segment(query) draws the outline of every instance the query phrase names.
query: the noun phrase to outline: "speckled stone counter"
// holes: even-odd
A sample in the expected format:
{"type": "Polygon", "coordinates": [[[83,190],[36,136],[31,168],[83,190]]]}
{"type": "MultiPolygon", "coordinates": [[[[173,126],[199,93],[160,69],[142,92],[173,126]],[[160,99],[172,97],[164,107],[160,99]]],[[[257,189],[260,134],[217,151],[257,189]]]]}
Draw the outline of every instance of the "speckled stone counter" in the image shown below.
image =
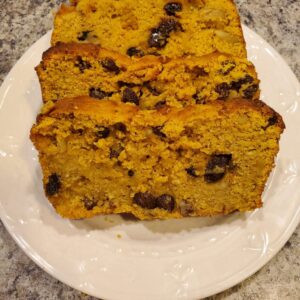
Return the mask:
{"type": "MultiPolygon", "coordinates": [[[[95,299],[79,292],[61,283],[47,274],[32,262],[18,247],[9,235],[0,221],[0,299],[6,300],[15,299],[33,299],[95,299]]],[[[52,11],[63,1],[53,0],[0,0],[0,84],[14,64],[27,48],[51,28],[52,20],[52,11]]],[[[242,21],[269,42],[284,57],[299,79],[300,75],[300,0],[236,0],[242,16],[242,21]]],[[[264,268],[240,284],[220,294],[206,299],[265,299],[279,299],[283,300],[300,299],[300,226],[277,256],[270,261],[264,268]]]]}

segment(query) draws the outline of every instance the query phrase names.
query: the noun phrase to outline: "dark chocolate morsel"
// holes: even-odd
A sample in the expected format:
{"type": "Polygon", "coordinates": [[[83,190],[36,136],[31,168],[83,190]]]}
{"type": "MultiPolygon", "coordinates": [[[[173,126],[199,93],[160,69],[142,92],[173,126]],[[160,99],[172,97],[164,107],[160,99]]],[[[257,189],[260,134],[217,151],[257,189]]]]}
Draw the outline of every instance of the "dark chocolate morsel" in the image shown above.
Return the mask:
{"type": "Polygon", "coordinates": [[[156,199],[157,203],[157,207],[168,211],[171,212],[174,210],[175,206],[175,198],[171,195],[167,194],[163,194],[156,199]]]}
{"type": "Polygon", "coordinates": [[[186,169],[187,174],[191,176],[196,178],[199,177],[196,172],[196,169],[192,166],[190,166],[190,167],[186,169]]]}
{"type": "Polygon", "coordinates": [[[252,82],[254,81],[253,77],[247,74],[246,76],[236,81],[231,82],[230,87],[230,89],[236,90],[238,92],[241,88],[243,84],[253,83],[252,82]]]}
{"type": "Polygon", "coordinates": [[[110,129],[106,127],[102,126],[97,126],[97,130],[96,135],[99,139],[107,138],[108,137],[110,133],[110,129]]]}
{"type": "Polygon", "coordinates": [[[130,88],[127,87],[123,92],[122,101],[126,103],[129,102],[129,103],[133,103],[137,105],[139,105],[139,98],[135,92],[130,88]]]}
{"type": "Polygon", "coordinates": [[[228,97],[230,93],[230,86],[226,83],[225,82],[217,85],[215,90],[219,95],[219,99],[223,100],[227,98],[228,98],[228,97]]]}
{"type": "Polygon", "coordinates": [[[224,75],[226,76],[226,75],[230,74],[231,71],[234,70],[235,66],[236,68],[236,63],[233,61],[227,60],[222,62],[222,66],[224,67],[224,70],[219,71],[224,75]]]}
{"type": "Polygon", "coordinates": [[[53,173],[48,177],[48,181],[46,185],[46,192],[47,196],[52,196],[58,193],[60,188],[61,188],[60,176],[55,173],[53,173]]]}
{"type": "Polygon", "coordinates": [[[144,85],[149,91],[152,95],[156,96],[160,95],[160,93],[154,86],[153,88],[149,82],[145,82],[144,85]]]}
{"type": "Polygon", "coordinates": [[[209,174],[205,174],[204,177],[205,181],[209,183],[213,183],[218,181],[222,179],[225,175],[225,173],[213,173],[209,174]]]}
{"type": "Polygon", "coordinates": [[[79,35],[78,33],[77,39],[80,41],[85,41],[87,39],[88,35],[91,31],[82,31],[79,35]]]}
{"type": "Polygon", "coordinates": [[[125,124],[121,122],[117,122],[119,123],[116,123],[113,125],[114,129],[115,129],[124,133],[126,132],[127,128],[125,124]]]}
{"type": "Polygon", "coordinates": [[[92,87],[89,90],[89,96],[94,98],[101,99],[107,98],[112,96],[113,94],[113,92],[106,92],[100,89],[101,88],[96,88],[92,87]]]}
{"type": "Polygon", "coordinates": [[[120,144],[117,144],[113,145],[110,149],[110,159],[114,158],[118,158],[121,153],[124,149],[124,147],[120,144]]]}
{"type": "Polygon", "coordinates": [[[85,130],[81,128],[77,129],[72,128],[71,131],[73,134],[77,134],[81,136],[83,135],[84,131],[85,130]]]}
{"type": "Polygon", "coordinates": [[[163,126],[158,126],[156,127],[152,127],[152,132],[156,135],[162,138],[166,138],[168,136],[160,130],[164,129],[163,128],[163,126]]]}
{"type": "Polygon", "coordinates": [[[86,69],[90,69],[91,68],[91,64],[87,61],[83,60],[82,57],[78,56],[76,62],[75,61],[75,66],[79,68],[80,72],[83,73],[86,69]]]}
{"type": "Polygon", "coordinates": [[[159,109],[165,106],[166,105],[166,101],[164,100],[157,102],[154,107],[156,108],[154,109],[159,109]]]}
{"type": "Polygon", "coordinates": [[[144,56],[144,52],[141,50],[135,47],[130,47],[127,51],[127,55],[131,57],[134,56],[140,57],[144,56]]]}
{"type": "Polygon", "coordinates": [[[268,119],[268,125],[271,126],[275,125],[277,123],[278,119],[276,115],[274,114],[273,116],[268,119]]]}
{"type": "Polygon", "coordinates": [[[171,19],[163,19],[160,23],[158,27],[152,29],[151,32],[148,42],[149,46],[161,49],[165,47],[167,43],[167,39],[168,39],[172,31],[175,31],[182,30],[182,26],[181,25],[177,20],[171,19]]]}
{"type": "Polygon", "coordinates": [[[243,92],[245,98],[248,99],[252,99],[255,94],[258,90],[258,88],[259,88],[257,84],[254,84],[246,88],[243,92]]]}
{"type": "Polygon", "coordinates": [[[139,192],[135,194],[133,200],[134,203],[143,208],[149,209],[153,209],[157,207],[157,203],[156,199],[152,194],[148,192],[142,193],[143,192],[139,192]]]}
{"type": "Polygon", "coordinates": [[[278,119],[278,118],[275,113],[273,116],[268,119],[268,124],[262,128],[265,130],[271,126],[275,125],[277,123],[278,119]]]}
{"type": "Polygon", "coordinates": [[[195,66],[194,68],[193,66],[192,72],[195,76],[199,77],[203,77],[208,75],[208,71],[207,73],[203,67],[195,66]]]}
{"type": "Polygon", "coordinates": [[[207,169],[209,170],[213,170],[216,167],[225,167],[229,165],[232,159],[232,155],[230,154],[215,154],[217,155],[212,155],[207,165],[207,169]]]}
{"type": "Polygon", "coordinates": [[[119,74],[120,73],[120,69],[116,64],[114,60],[110,58],[105,58],[105,59],[101,61],[101,63],[102,67],[108,71],[113,72],[116,74],[119,74]]]}
{"type": "Polygon", "coordinates": [[[205,104],[206,102],[206,98],[204,97],[199,96],[197,93],[193,95],[192,98],[194,99],[196,104],[205,104]]]}
{"type": "Polygon", "coordinates": [[[205,172],[204,178],[206,182],[211,183],[216,182],[222,179],[225,175],[227,168],[231,166],[232,160],[232,155],[230,154],[215,154],[217,155],[212,155],[210,159],[207,164],[205,172]]]}
{"type": "Polygon", "coordinates": [[[91,199],[87,198],[89,197],[84,197],[84,199],[82,201],[86,209],[90,211],[91,210],[96,206],[97,206],[97,202],[95,200],[91,199]]]}
{"type": "Polygon", "coordinates": [[[129,177],[133,177],[135,173],[133,170],[128,170],[128,175],[129,177]]]}
{"type": "Polygon", "coordinates": [[[175,16],[177,12],[183,11],[182,10],[182,4],[178,2],[169,2],[171,3],[167,3],[164,7],[165,12],[166,10],[167,15],[171,16],[175,16]]]}

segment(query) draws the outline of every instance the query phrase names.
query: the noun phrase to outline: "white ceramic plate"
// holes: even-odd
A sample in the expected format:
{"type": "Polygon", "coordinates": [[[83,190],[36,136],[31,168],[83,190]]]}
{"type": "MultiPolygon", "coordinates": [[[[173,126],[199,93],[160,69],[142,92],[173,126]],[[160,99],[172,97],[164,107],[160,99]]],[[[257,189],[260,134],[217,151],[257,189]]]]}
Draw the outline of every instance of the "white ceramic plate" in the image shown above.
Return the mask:
{"type": "Polygon", "coordinates": [[[281,148],[276,167],[269,181],[264,194],[264,208],[248,214],[234,214],[226,217],[208,218],[189,218],[181,220],[137,222],[123,219],[117,216],[97,217],[89,220],[75,221],[61,219],[47,202],[42,189],[41,174],[37,159],[37,154],[28,138],[29,132],[41,104],[41,97],[39,84],[33,68],[40,62],[42,52],[49,46],[50,33],[44,36],[29,49],[10,72],[0,90],[0,189],[1,193],[0,208],[1,219],[12,236],[22,249],[41,267],[47,272],[65,283],[88,294],[107,299],[191,299],[200,298],[217,293],[238,283],[258,270],[278,252],[294,231],[300,219],[300,186],[299,181],[300,159],[300,112],[299,105],[300,91],[299,84],[290,69],[273,48],[252,31],[244,27],[250,58],[255,64],[262,82],[263,100],[283,115],[287,128],[281,140],[281,148]]]}

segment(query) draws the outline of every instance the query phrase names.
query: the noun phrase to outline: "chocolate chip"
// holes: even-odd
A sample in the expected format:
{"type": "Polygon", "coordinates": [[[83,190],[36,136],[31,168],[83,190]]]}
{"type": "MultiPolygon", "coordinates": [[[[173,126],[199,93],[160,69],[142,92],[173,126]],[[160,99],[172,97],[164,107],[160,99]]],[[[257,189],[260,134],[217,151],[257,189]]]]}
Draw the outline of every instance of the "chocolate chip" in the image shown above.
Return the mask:
{"type": "Polygon", "coordinates": [[[100,89],[101,88],[95,88],[93,87],[89,89],[89,96],[94,98],[101,99],[107,98],[112,96],[113,94],[113,92],[106,92],[100,89]]]}
{"type": "Polygon", "coordinates": [[[88,197],[83,197],[85,198],[81,201],[83,202],[86,209],[90,211],[91,210],[96,206],[97,206],[97,202],[93,199],[89,199],[88,197]]]}
{"type": "Polygon", "coordinates": [[[167,3],[164,7],[165,12],[166,10],[167,15],[171,16],[175,16],[176,14],[176,12],[178,12],[182,10],[182,4],[178,2],[169,2],[171,3],[167,3]]]}
{"type": "Polygon", "coordinates": [[[207,169],[212,170],[217,167],[225,167],[229,165],[232,159],[232,155],[230,154],[218,154],[216,155],[212,155],[207,165],[207,169]]]}
{"type": "Polygon", "coordinates": [[[159,32],[166,36],[170,34],[172,31],[183,30],[181,25],[177,20],[171,19],[163,19],[160,23],[158,27],[159,32]]]}
{"type": "Polygon", "coordinates": [[[143,208],[149,209],[153,209],[157,207],[157,203],[156,199],[153,195],[148,192],[143,193],[141,192],[134,194],[133,202],[139,206],[143,208]]]}
{"type": "Polygon", "coordinates": [[[208,162],[206,168],[204,178],[206,182],[211,183],[216,182],[222,179],[225,175],[228,166],[229,168],[232,161],[232,155],[230,154],[219,154],[217,155],[213,155],[208,162]]]}
{"type": "Polygon", "coordinates": [[[149,82],[145,82],[143,85],[147,88],[152,95],[156,96],[160,95],[160,93],[156,88],[152,87],[150,83],[149,82]]]}
{"type": "Polygon", "coordinates": [[[244,84],[247,83],[252,83],[254,80],[255,79],[251,76],[247,74],[242,80],[244,84]]]}
{"type": "Polygon", "coordinates": [[[135,173],[133,170],[128,170],[128,175],[129,177],[133,177],[135,173]]]}
{"type": "Polygon", "coordinates": [[[110,149],[110,159],[114,158],[118,158],[121,153],[124,149],[124,147],[120,144],[117,144],[113,145],[110,149]]]}
{"type": "Polygon", "coordinates": [[[76,129],[72,128],[71,131],[73,134],[77,134],[81,136],[83,135],[84,131],[82,128],[78,129],[76,129]]]}
{"type": "Polygon", "coordinates": [[[120,69],[116,64],[114,60],[110,58],[105,58],[105,59],[101,61],[101,63],[102,67],[108,71],[113,72],[116,74],[119,74],[120,73],[120,69]]]}
{"type": "Polygon", "coordinates": [[[125,124],[121,122],[117,122],[119,123],[115,123],[113,126],[115,129],[124,133],[126,132],[127,128],[125,124]]]}
{"type": "Polygon", "coordinates": [[[163,126],[158,126],[156,127],[152,127],[152,132],[156,135],[162,138],[166,138],[168,136],[160,130],[164,129],[163,128],[163,126]]]}
{"type": "Polygon", "coordinates": [[[192,97],[195,101],[196,104],[205,104],[206,102],[206,98],[204,97],[200,97],[197,93],[192,96],[192,97]]]}
{"type": "Polygon", "coordinates": [[[87,39],[88,35],[91,31],[82,31],[77,37],[78,40],[81,41],[85,41],[87,39]]]}
{"type": "Polygon", "coordinates": [[[268,119],[268,123],[267,126],[261,127],[265,130],[271,126],[275,125],[277,123],[278,119],[276,115],[274,114],[273,116],[268,119]]]}
{"type": "Polygon", "coordinates": [[[218,181],[222,179],[225,175],[225,173],[214,173],[210,174],[205,174],[204,177],[205,181],[209,183],[213,183],[218,181]]]}
{"type": "Polygon", "coordinates": [[[198,100],[199,102],[199,97],[197,93],[195,93],[192,97],[195,101],[197,103],[198,100]]]}
{"type": "Polygon", "coordinates": [[[243,84],[245,84],[252,83],[254,80],[252,76],[251,78],[251,76],[247,74],[245,77],[240,79],[236,81],[231,82],[230,87],[232,89],[237,91],[238,92],[241,88],[243,84]]]}
{"type": "Polygon", "coordinates": [[[139,105],[139,98],[135,92],[130,88],[125,88],[125,90],[123,92],[122,101],[126,103],[129,102],[129,103],[133,103],[137,105],[139,105]]]}
{"type": "Polygon", "coordinates": [[[278,120],[277,116],[274,114],[273,116],[268,119],[268,126],[272,126],[276,124],[278,120]]]}
{"type": "Polygon", "coordinates": [[[230,93],[230,86],[226,83],[225,82],[217,85],[215,90],[219,95],[219,99],[223,100],[227,98],[228,98],[228,97],[230,93]]]}
{"type": "Polygon", "coordinates": [[[192,72],[195,76],[199,77],[203,77],[208,75],[208,71],[207,73],[203,67],[195,66],[194,68],[193,66],[192,72]]]}
{"type": "Polygon", "coordinates": [[[58,176],[55,172],[48,177],[48,183],[46,185],[46,192],[47,196],[52,196],[58,193],[60,188],[61,188],[60,176],[58,176]]]}
{"type": "Polygon", "coordinates": [[[191,176],[196,178],[200,176],[198,174],[197,176],[196,169],[192,166],[190,166],[190,167],[186,169],[187,174],[189,174],[191,176]]]}
{"type": "Polygon", "coordinates": [[[226,76],[226,75],[230,74],[231,71],[236,67],[236,63],[233,61],[227,60],[222,62],[222,67],[223,65],[224,69],[220,70],[220,73],[226,76]]]}
{"type": "Polygon", "coordinates": [[[154,29],[151,31],[151,35],[149,41],[148,39],[148,43],[150,47],[163,48],[166,46],[167,42],[167,36],[163,35],[162,33],[157,30],[159,29],[154,29]]]}
{"type": "Polygon", "coordinates": [[[243,91],[244,97],[247,99],[252,99],[255,94],[258,90],[258,88],[259,88],[257,84],[253,84],[255,85],[252,85],[247,88],[243,91]]]}
{"type": "Polygon", "coordinates": [[[107,138],[108,137],[110,133],[110,129],[106,127],[102,126],[97,126],[97,130],[96,135],[99,139],[107,138]]]}
{"type": "Polygon", "coordinates": [[[150,47],[154,47],[160,49],[164,48],[165,47],[167,43],[167,39],[168,39],[172,31],[182,30],[181,24],[177,21],[173,19],[165,19],[160,22],[160,23],[158,27],[151,30],[151,34],[148,43],[150,47]]]}
{"type": "Polygon", "coordinates": [[[156,108],[154,109],[159,109],[165,106],[166,105],[166,101],[164,100],[157,102],[154,107],[156,108]]]}
{"type": "Polygon", "coordinates": [[[75,66],[79,68],[80,72],[83,73],[86,69],[90,69],[91,68],[91,64],[87,61],[83,60],[82,57],[78,56],[76,61],[75,66]]]}
{"type": "Polygon", "coordinates": [[[135,47],[130,47],[127,51],[127,55],[131,57],[133,56],[137,56],[140,57],[144,56],[144,52],[141,50],[135,47]]]}
{"type": "Polygon", "coordinates": [[[168,194],[163,194],[156,199],[158,209],[159,208],[161,208],[170,212],[172,212],[174,210],[175,206],[175,198],[172,196],[168,194]]]}
{"type": "Polygon", "coordinates": [[[68,117],[71,121],[72,120],[76,117],[75,116],[73,112],[69,114],[68,117]]]}

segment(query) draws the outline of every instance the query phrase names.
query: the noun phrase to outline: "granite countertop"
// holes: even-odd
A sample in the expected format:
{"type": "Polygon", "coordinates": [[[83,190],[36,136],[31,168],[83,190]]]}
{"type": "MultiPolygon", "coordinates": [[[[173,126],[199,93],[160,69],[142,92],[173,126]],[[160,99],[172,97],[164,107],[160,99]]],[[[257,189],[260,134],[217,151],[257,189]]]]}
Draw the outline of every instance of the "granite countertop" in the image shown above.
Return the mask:
{"type": "MultiPolygon", "coordinates": [[[[63,284],[46,273],[33,263],[18,247],[9,235],[0,221],[0,299],[96,299],[85,295],[63,284]]],[[[53,11],[62,1],[56,0],[0,0],[0,85],[14,64],[29,46],[43,35],[51,28],[53,11]]],[[[299,79],[300,75],[300,0],[236,0],[244,23],[253,29],[278,50],[288,63],[299,79]]],[[[261,270],[240,284],[222,293],[206,299],[212,300],[217,299],[283,299],[287,300],[300,298],[300,226],[296,231],[280,252],[261,270]]]]}

